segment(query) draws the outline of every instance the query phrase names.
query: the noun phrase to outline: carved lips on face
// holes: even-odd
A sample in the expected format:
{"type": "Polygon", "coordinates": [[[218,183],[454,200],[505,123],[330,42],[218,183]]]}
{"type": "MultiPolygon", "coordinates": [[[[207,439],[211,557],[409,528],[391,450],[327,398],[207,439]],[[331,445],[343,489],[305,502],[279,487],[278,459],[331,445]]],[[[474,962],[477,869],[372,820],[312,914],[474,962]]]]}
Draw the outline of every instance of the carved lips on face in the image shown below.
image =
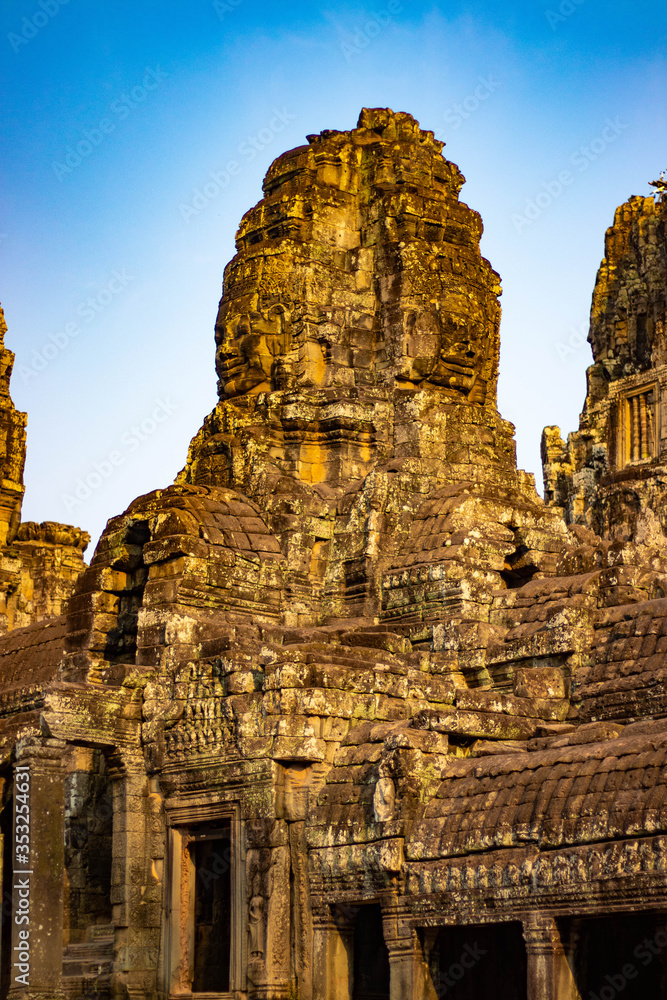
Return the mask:
{"type": "Polygon", "coordinates": [[[481,364],[485,357],[483,352],[484,342],[479,330],[466,318],[450,314],[442,319],[442,337],[439,356],[431,379],[438,384],[446,385],[467,395],[471,390],[481,370],[481,364]]]}

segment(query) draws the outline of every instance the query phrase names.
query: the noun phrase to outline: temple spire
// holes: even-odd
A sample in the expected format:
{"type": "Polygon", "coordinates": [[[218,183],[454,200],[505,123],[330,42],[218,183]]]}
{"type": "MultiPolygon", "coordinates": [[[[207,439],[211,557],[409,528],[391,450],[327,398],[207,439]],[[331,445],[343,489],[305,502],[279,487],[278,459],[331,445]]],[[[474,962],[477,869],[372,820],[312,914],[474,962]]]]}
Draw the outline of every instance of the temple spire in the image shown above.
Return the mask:
{"type": "Polygon", "coordinates": [[[4,545],[13,538],[19,524],[24,487],[23,483],[26,443],[26,415],[16,410],[11,398],[9,388],[14,361],[14,353],[4,347],[4,338],[7,328],[3,310],[0,305],[0,429],[4,445],[0,450],[0,545],[4,545]]]}

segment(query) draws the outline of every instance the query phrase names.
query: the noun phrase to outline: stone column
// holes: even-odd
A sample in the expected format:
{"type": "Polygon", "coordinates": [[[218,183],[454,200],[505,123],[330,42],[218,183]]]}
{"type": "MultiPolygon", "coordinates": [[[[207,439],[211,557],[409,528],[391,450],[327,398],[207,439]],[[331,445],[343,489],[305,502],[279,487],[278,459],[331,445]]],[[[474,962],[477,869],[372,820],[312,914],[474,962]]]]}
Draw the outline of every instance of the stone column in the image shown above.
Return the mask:
{"type": "Polygon", "coordinates": [[[335,910],[325,904],[313,908],[313,981],[312,994],[313,1000],[350,1000],[353,982],[353,924],[351,916],[343,909],[335,910]]]}
{"type": "Polygon", "coordinates": [[[290,916],[291,902],[289,834],[285,820],[277,820],[263,830],[257,826],[252,834],[246,825],[250,845],[246,855],[246,881],[248,888],[248,923],[244,929],[249,938],[248,985],[248,1000],[288,1000],[292,991],[290,962],[291,958],[291,931],[290,916]]]}
{"type": "Polygon", "coordinates": [[[411,924],[407,910],[395,900],[382,904],[383,924],[383,931],[389,954],[390,974],[390,1000],[436,1000],[437,996],[416,929],[411,924]]]}
{"type": "Polygon", "coordinates": [[[65,866],[64,849],[65,768],[63,762],[66,744],[59,740],[34,738],[18,746],[15,776],[29,774],[29,780],[15,781],[14,816],[12,867],[15,873],[13,879],[12,966],[10,997],[30,996],[31,1000],[57,1000],[62,997],[64,870],[65,866]],[[17,855],[16,831],[25,827],[18,817],[27,815],[30,823],[30,847],[27,865],[23,863],[24,855],[17,855]],[[17,979],[27,963],[29,988],[25,984],[25,971],[21,982],[17,979]],[[15,965],[21,957],[28,961],[15,965]]]}
{"type": "Polygon", "coordinates": [[[111,883],[111,901],[115,934],[112,996],[152,1000],[156,997],[162,906],[162,865],[164,833],[160,815],[161,797],[153,792],[141,758],[117,759],[113,761],[109,772],[113,785],[113,853],[111,883]]]}
{"type": "Polygon", "coordinates": [[[523,921],[523,934],[526,945],[527,959],[527,1000],[579,1000],[580,995],[554,918],[545,914],[535,913],[527,916],[523,921]]]}
{"type": "Polygon", "coordinates": [[[293,877],[291,897],[291,918],[293,930],[295,968],[292,975],[297,974],[301,994],[304,998],[312,995],[312,920],[308,879],[308,855],[305,832],[305,821],[291,822],[289,826],[291,872],[293,877]]]}
{"type": "Polygon", "coordinates": [[[264,951],[262,957],[249,960],[248,967],[248,1000],[290,1000],[290,862],[289,847],[281,842],[286,836],[285,824],[278,822],[272,834],[271,861],[266,877],[266,898],[261,896],[261,919],[265,921],[263,936],[264,951]]]}

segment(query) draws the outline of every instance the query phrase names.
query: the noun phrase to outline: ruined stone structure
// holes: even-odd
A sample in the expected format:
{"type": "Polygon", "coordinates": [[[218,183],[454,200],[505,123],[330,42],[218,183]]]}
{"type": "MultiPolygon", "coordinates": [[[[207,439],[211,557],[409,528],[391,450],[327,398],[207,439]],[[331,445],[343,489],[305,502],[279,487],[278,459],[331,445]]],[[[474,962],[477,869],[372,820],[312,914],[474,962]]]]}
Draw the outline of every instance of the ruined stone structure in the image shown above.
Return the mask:
{"type": "Polygon", "coordinates": [[[5,347],[4,340],[7,329],[3,310],[0,306],[0,633],[60,615],[84,566],[83,555],[91,536],[77,528],[54,522],[21,522],[21,509],[24,492],[23,476],[26,453],[26,414],[16,410],[11,399],[9,388],[15,355],[5,347]]]}
{"type": "MultiPolygon", "coordinates": [[[[564,444],[553,427],[544,434],[546,503],[516,464],[512,427],[496,411],[500,279],[480,253],[481,219],[457,198],[464,179],[433,136],[408,115],[367,108],[351,132],[326,131],[272,163],[261,200],[241,221],[235,257],[227,267],[216,327],[219,402],[197,434],[177,484],[141,497],[109,524],[63,615],[12,630],[1,640],[3,908],[0,997],[285,1000],[559,1000],[667,997],[667,693],[667,545],[662,498],[665,275],[664,207],[636,198],[619,210],[595,290],[591,331],[595,359],[581,429],[564,444]],[[14,918],[26,912],[22,877],[30,882],[29,941],[14,918]],[[32,823],[29,850],[16,835],[28,804],[32,823]]],[[[23,433],[7,394],[2,420],[23,433]]]]}
{"type": "Polygon", "coordinates": [[[587,525],[603,537],[633,537],[646,510],[652,511],[663,532],[667,529],[667,511],[664,488],[667,471],[667,335],[665,305],[667,277],[666,201],[635,196],[617,209],[614,224],[606,233],[605,256],[599,271],[593,296],[589,337],[595,362],[587,371],[588,390],[579,430],[563,442],[558,427],[547,427],[543,433],[542,448],[545,477],[545,496],[549,502],[564,507],[568,522],[587,525]]]}

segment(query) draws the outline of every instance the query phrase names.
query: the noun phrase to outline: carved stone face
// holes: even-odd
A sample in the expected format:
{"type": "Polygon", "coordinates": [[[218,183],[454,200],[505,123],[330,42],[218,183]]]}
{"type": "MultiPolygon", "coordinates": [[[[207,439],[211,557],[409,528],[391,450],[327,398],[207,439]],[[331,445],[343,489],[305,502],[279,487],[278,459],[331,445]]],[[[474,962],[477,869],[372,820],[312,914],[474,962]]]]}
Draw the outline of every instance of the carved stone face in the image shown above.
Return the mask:
{"type": "Polygon", "coordinates": [[[486,356],[486,350],[488,343],[485,333],[473,319],[453,313],[445,316],[441,319],[442,337],[438,360],[431,378],[434,383],[446,386],[468,396],[472,393],[481,373],[486,356]]]}
{"type": "Polygon", "coordinates": [[[451,295],[438,303],[433,303],[424,311],[407,313],[404,324],[403,355],[398,377],[417,384],[425,381],[455,391],[473,402],[480,403],[484,401],[484,387],[480,381],[489,346],[489,335],[478,303],[461,295],[451,295]]]}
{"type": "Polygon", "coordinates": [[[274,383],[274,375],[278,374],[277,381],[284,384],[283,366],[275,360],[287,354],[289,349],[286,315],[281,306],[272,306],[269,310],[239,314],[230,308],[225,315],[220,315],[216,327],[216,363],[222,395],[227,399],[251,392],[260,392],[283,387],[274,383]]]}

